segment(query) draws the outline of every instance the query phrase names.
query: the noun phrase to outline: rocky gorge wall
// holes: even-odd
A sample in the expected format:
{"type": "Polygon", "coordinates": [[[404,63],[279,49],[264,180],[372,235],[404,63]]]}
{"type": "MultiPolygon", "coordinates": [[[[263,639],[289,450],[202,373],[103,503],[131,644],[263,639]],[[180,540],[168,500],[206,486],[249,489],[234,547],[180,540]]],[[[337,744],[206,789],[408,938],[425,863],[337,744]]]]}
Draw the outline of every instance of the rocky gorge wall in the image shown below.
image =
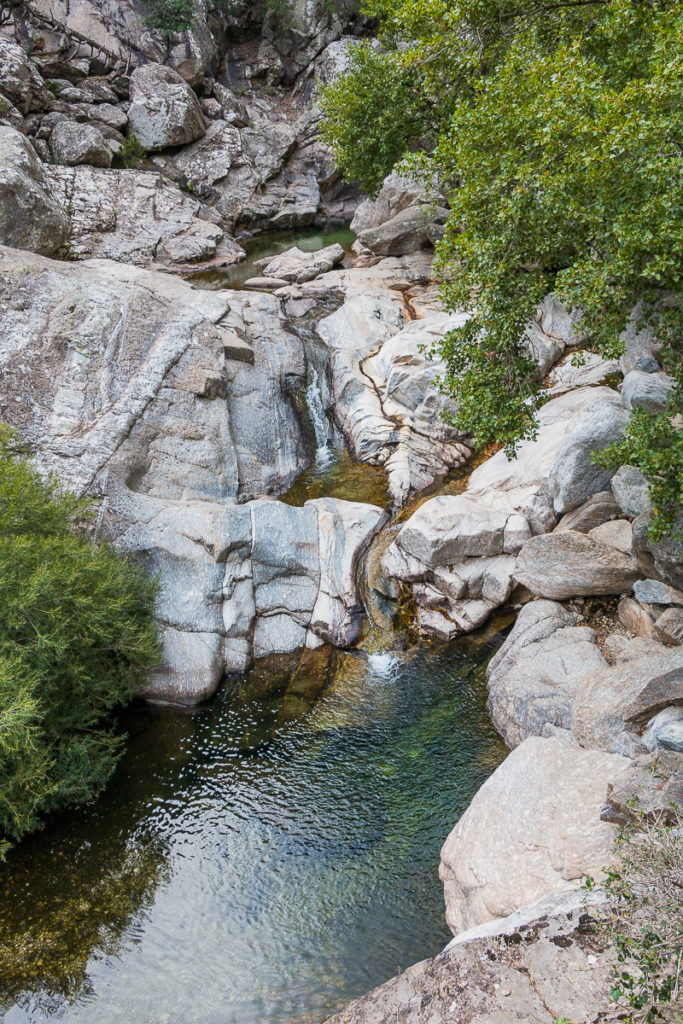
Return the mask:
{"type": "Polygon", "coordinates": [[[97,531],[159,576],[163,661],[145,693],[150,699],[192,704],[212,694],[227,671],[243,671],[254,657],[327,643],[350,647],[358,638],[363,612],[356,579],[363,554],[389,517],[386,508],[326,497],[296,507],[279,500],[312,460],[302,397],[309,375],[304,325],[322,353],[321,403],[355,459],[383,467],[395,510],[408,506],[366,583],[390,611],[408,599],[421,636],[450,639],[479,627],[505,603],[518,611],[516,623],[488,670],[489,712],[512,753],[479,792],[444,844],[441,860],[449,926],[460,939],[432,964],[419,965],[340,1015],[340,1020],[432,1020],[597,1019],[610,958],[584,929],[573,889],[614,857],[614,838],[632,794],[645,793],[652,809],[681,798],[683,768],[683,552],[679,538],[652,543],[646,482],[632,466],[610,472],[592,465],[591,453],[620,438],[633,408],[662,408],[671,385],[651,337],[628,330],[620,364],[588,353],[581,367],[570,356],[582,343],[579,321],[548,296],[526,335],[546,391],[536,439],[522,443],[513,459],[494,453],[462,485],[410,504],[469,460],[473,447],[440,418],[446,403],[434,383],[441,367],[424,352],[462,317],[441,307],[431,257],[447,212],[412,183],[392,175],[372,204],[345,187],[317,135],[316,82],[338,73],[361,22],[318,3],[293,5],[287,26],[253,18],[242,4],[228,17],[212,4],[200,4],[194,29],[167,40],[147,28],[143,5],[94,0],[34,0],[1,28],[0,76],[0,418],[18,428],[42,468],[98,502],[97,531]],[[227,265],[244,257],[235,233],[350,219],[358,238],[351,255],[336,247],[269,258],[245,289],[208,291],[168,272],[227,265]],[[133,133],[147,152],[142,169],[115,167],[133,133]],[[654,795],[647,787],[654,767],[663,781],[654,795]],[[602,975],[586,971],[597,956],[602,975]]]}

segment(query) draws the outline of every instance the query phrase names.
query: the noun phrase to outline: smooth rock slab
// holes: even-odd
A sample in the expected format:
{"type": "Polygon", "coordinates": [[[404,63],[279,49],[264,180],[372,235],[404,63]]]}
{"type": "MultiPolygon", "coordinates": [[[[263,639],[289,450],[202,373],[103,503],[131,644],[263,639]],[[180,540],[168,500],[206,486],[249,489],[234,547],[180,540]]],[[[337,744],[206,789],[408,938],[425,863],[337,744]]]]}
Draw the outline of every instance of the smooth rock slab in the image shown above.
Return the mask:
{"type": "Polygon", "coordinates": [[[608,783],[616,781],[630,765],[628,759],[601,751],[581,749],[561,737],[545,738],[530,737],[517,747],[479,790],[442,847],[440,875],[444,883],[447,922],[454,934],[507,914],[551,894],[577,886],[585,875],[599,877],[612,858],[615,827],[600,820],[600,812],[606,798],[608,783]]]}
{"type": "Polygon", "coordinates": [[[624,553],[577,532],[567,532],[537,536],[528,541],[519,553],[514,578],[538,596],[562,601],[570,597],[629,593],[641,573],[630,557],[624,553]]]}
{"type": "Polygon", "coordinates": [[[470,478],[467,491],[469,496],[491,507],[520,512],[528,518],[534,533],[545,533],[557,524],[558,517],[582,505],[594,494],[606,491],[613,473],[592,464],[592,453],[621,438],[628,416],[617,394],[607,387],[584,387],[556,398],[545,404],[538,412],[538,434],[536,440],[523,442],[517,446],[515,457],[509,461],[502,450],[475,469],[470,478]]]}

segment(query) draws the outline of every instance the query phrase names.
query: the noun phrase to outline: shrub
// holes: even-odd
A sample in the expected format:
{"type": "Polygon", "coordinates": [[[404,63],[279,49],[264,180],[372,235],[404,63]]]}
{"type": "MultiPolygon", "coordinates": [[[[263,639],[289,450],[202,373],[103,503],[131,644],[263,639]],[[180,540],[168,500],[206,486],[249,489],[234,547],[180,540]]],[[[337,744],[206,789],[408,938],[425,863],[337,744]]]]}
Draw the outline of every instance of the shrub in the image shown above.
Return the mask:
{"type": "Polygon", "coordinates": [[[195,14],[194,0],[149,0],[150,13],[147,19],[149,26],[162,32],[167,35],[184,31],[190,28],[195,14]]]}
{"type": "Polygon", "coordinates": [[[400,152],[411,154],[407,168],[439,179],[452,212],[438,256],[444,302],[449,310],[469,310],[471,319],[446,335],[437,347],[447,366],[440,384],[453,401],[452,422],[482,446],[497,440],[511,455],[518,440],[534,436],[539,401],[537,371],[520,339],[542,296],[552,291],[570,309],[583,309],[582,329],[589,347],[611,358],[624,350],[620,336],[635,306],[649,311],[676,385],[665,414],[635,416],[624,449],[613,449],[606,458],[628,457],[650,480],[654,505],[663,507],[662,530],[671,524],[683,497],[677,431],[670,421],[683,413],[683,304],[680,299],[683,251],[683,0],[547,0],[367,0],[366,9],[381,20],[382,54],[352,55],[350,72],[331,84],[324,94],[325,134],[346,173],[374,192],[400,152]],[[664,293],[671,295],[665,315],[656,310],[664,293]]]}
{"type": "Polygon", "coordinates": [[[44,482],[25,457],[14,432],[0,426],[0,851],[40,824],[41,814],[90,799],[99,793],[109,779],[122,750],[122,738],[116,735],[107,717],[112,708],[129,700],[134,689],[140,687],[158,658],[157,632],[152,613],[155,585],[105,543],[97,545],[81,531],[90,513],[88,503],[61,489],[53,477],[44,482]]]}
{"type": "Polygon", "coordinates": [[[131,132],[125,139],[123,144],[116,155],[116,163],[121,166],[127,168],[136,168],[141,161],[145,160],[147,156],[147,152],[135,134],[131,132]]]}

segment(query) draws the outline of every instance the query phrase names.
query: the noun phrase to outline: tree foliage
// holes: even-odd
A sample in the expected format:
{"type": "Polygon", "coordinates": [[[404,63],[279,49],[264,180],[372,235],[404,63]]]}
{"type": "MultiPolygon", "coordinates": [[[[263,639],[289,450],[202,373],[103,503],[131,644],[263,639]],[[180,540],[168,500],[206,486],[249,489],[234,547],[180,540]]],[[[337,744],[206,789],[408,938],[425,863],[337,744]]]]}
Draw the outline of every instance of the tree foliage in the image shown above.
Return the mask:
{"type": "Polygon", "coordinates": [[[441,385],[455,400],[454,422],[480,445],[499,440],[511,453],[517,440],[533,436],[539,399],[537,374],[524,343],[524,329],[543,296],[552,291],[568,308],[584,310],[581,325],[587,346],[609,357],[622,353],[620,337],[634,309],[657,336],[664,363],[677,382],[666,415],[634,415],[624,444],[602,457],[614,461],[627,456],[648,475],[661,524],[670,523],[681,497],[681,441],[671,418],[683,412],[681,273],[683,266],[683,1],[671,0],[370,0],[368,8],[381,19],[382,51],[354,51],[348,76],[329,86],[325,98],[326,134],[347,174],[375,192],[401,149],[414,173],[437,174],[452,211],[446,236],[437,253],[447,308],[471,311],[469,322],[448,334],[439,347],[448,367],[441,385]],[[365,111],[381,110],[383,95],[392,109],[376,120],[367,145],[359,138],[365,111]],[[394,81],[410,84],[410,100],[389,86],[394,81]]]}
{"type": "Polygon", "coordinates": [[[122,740],[112,730],[106,718],[111,709],[129,699],[134,688],[139,688],[158,658],[156,627],[151,614],[155,585],[105,544],[95,544],[79,530],[89,514],[88,503],[60,489],[55,479],[43,480],[22,454],[15,434],[0,426],[0,841],[0,848],[38,826],[42,813],[90,799],[100,791],[111,775],[121,751],[122,740]]]}

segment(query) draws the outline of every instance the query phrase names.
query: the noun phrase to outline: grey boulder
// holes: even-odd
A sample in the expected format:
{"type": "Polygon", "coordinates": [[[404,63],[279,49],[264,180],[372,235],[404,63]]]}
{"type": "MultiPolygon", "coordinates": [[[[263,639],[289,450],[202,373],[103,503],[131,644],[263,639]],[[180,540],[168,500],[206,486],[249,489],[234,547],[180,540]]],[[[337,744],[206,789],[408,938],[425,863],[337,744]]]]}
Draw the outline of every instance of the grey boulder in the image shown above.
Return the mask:
{"type": "Polygon", "coordinates": [[[130,78],[130,96],[131,102],[128,112],[129,127],[146,150],[156,150],[185,145],[195,141],[205,135],[206,125],[196,94],[176,71],[160,64],[148,64],[135,70],[130,78]]]}
{"type": "Polygon", "coordinates": [[[435,209],[418,207],[410,207],[402,210],[389,220],[376,227],[369,227],[359,233],[358,242],[365,248],[378,255],[387,256],[398,256],[426,248],[432,248],[443,236],[449,211],[442,208],[435,209]]]}
{"type": "Polygon", "coordinates": [[[32,112],[47,109],[51,106],[52,98],[34,64],[19,45],[6,39],[0,39],[0,91],[24,116],[32,112]]]}
{"type": "Polygon", "coordinates": [[[674,384],[673,378],[663,373],[647,373],[635,368],[625,376],[622,387],[621,394],[624,405],[627,409],[641,408],[654,413],[662,412],[666,409],[674,384]]]}
{"type": "Polygon", "coordinates": [[[50,147],[55,163],[67,166],[72,166],[80,164],[87,164],[98,167],[107,167],[111,165],[112,155],[103,135],[96,127],[86,124],[81,124],[71,121],[62,121],[55,125],[50,140],[50,147]]]}
{"type": "Polygon", "coordinates": [[[631,519],[651,510],[651,506],[648,491],[648,483],[642,471],[636,467],[624,465],[617,470],[612,477],[610,486],[615,499],[623,513],[631,519]]]}
{"type": "Polygon", "coordinates": [[[575,698],[572,716],[572,730],[578,742],[584,747],[605,750],[632,757],[644,751],[643,730],[652,717],[667,707],[683,704],[683,649],[662,649],[661,655],[642,657],[584,677],[575,698]]]}

